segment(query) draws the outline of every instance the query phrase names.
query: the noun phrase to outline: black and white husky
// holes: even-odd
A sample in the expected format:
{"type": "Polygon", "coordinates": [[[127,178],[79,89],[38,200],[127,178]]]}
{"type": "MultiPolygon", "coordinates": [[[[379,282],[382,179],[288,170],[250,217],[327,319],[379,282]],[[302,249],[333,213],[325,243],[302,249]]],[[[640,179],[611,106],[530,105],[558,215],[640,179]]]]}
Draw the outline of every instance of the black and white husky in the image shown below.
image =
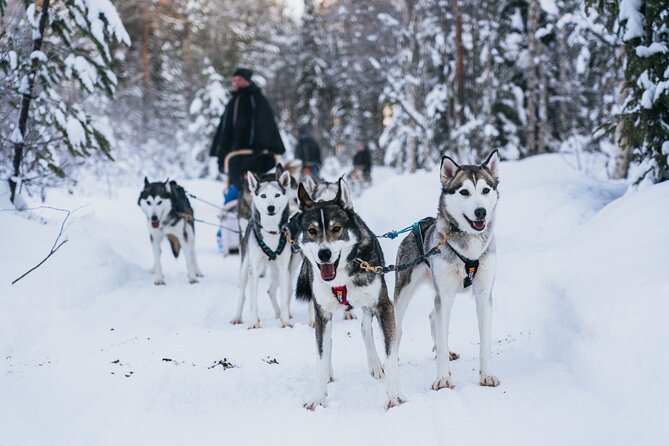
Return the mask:
{"type": "Polygon", "coordinates": [[[476,303],[480,338],[480,384],[484,386],[498,386],[499,380],[492,374],[491,361],[492,290],[496,269],[496,252],[493,232],[498,194],[498,176],[499,156],[495,150],[482,165],[466,165],[460,166],[447,156],[442,159],[440,176],[442,188],[437,218],[421,223],[421,235],[409,235],[402,242],[397,253],[397,264],[408,263],[437,246],[441,246],[441,252],[416,266],[397,273],[394,299],[397,321],[398,341],[401,337],[402,318],[415,291],[420,284],[429,283],[434,288],[435,304],[430,319],[437,357],[437,376],[432,389],[453,388],[449,367],[449,353],[448,342],[450,314],[455,295],[472,285],[476,303]]]}
{"type": "Polygon", "coordinates": [[[145,176],[144,183],[144,188],[141,192],[137,203],[146,215],[154,257],[154,284],[164,286],[165,282],[160,260],[161,252],[161,243],[164,237],[168,238],[174,257],[178,257],[182,247],[185,255],[188,278],[191,284],[197,282],[197,277],[202,277],[196,258],[195,247],[195,235],[193,217],[193,210],[183,188],[174,181],[156,182],[149,182],[145,176]]]}
{"type": "Polygon", "coordinates": [[[301,230],[299,241],[305,259],[302,264],[296,288],[296,298],[314,302],[316,320],[315,331],[319,362],[319,369],[315,393],[305,407],[312,411],[319,405],[323,405],[327,394],[327,384],[333,379],[332,366],[332,315],[338,309],[345,309],[348,305],[363,307],[362,334],[367,353],[369,371],[374,378],[387,380],[387,409],[400,404],[406,400],[401,393],[397,371],[397,355],[394,312],[383,276],[363,271],[354,259],[361,259],[378,266],[384,265],[384,257],[377,239],[353,209],[349,192],[343,180],[339,180],[337,193],[333,200],[317,202],[312,199],[301,183],[298,190],[301,213],[299,223],[301,230]],[[384,338],[385,364],[381,364],[374,343],[372,331],[372,316],[378,317],[384,338]]]}
{"type": "Polygon", "coordinates": [[[241,324],[243,308],[247,293],[247,283],[250,302],[250,328],[260,328],[258,309],[257,287],[259,278],[269,265],[273,279],[277,277],[281,292],[280,307],[277,303],[274,293],[270,291],[269,296],[277,317],[281,319],[283,327],[293,326],[290,321],[289,304],[292,291],[290,284],[290,263],[292,252],[283,229],[287,222],[290,214],[289,199],[289,191],[291,179],[288,171],[277,170],[277,174],[266,174],[259,178],[253,172],[248,172],[248,184],[252,200],[252,214],[242,240],[242,255],[240,293],[237,309],[231,324],[241,324]]]}
{"type": "MultiPolygon", "coordinates": [[[[311,176],[307,176],[303,184],[310,197],[315,201],[326,201],[334,199],[339,189],[339,181],[331,182],[323,180],[315,181],[311,176]]],[[[343,320],[353,320],[357,319],[352,307],[348,305],[343,314],[343,320]]],[[[311,302],[309,309],[309,323],[312,327],[315,324],[313,302],[311,302]]]]}

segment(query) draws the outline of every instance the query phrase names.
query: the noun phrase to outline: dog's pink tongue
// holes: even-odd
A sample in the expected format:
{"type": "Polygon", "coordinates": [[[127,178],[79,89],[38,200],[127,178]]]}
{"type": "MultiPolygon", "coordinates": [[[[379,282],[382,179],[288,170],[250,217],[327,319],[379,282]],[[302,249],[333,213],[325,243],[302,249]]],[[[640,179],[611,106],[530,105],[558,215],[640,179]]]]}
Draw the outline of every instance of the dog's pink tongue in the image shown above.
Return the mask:
{"type": "Polygon", "coordinates": [[[473,224],[474,228],[478,230],[482,230],[485,226],[485,221],[474,221],[473,224]]]}
{"type": "Polygon", "coordinates": [[[331,280],[335,278],[336,274],[335,263],[330,263],[332,264],[320,264],[320,271],[322,279],[327,281],[331,280]]]}
{"type": "Polygon", "coordinates": [[[158,221],[152,221],[151,224],[153,228],[158,228],[160,224],[160,222],[158,221]]]}

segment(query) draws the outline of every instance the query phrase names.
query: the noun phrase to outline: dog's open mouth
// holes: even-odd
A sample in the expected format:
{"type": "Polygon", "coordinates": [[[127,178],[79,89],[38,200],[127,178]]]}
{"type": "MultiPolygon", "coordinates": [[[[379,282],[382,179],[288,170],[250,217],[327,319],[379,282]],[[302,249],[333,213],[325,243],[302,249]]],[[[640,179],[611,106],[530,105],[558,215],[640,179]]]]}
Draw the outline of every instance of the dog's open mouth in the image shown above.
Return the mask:
{"type": "Polygon", "coordinates": [[[478,231],[482,231],[485,228],[486,224],[485,220],[475,220],[473,221],[468,218],[465,215],[465,218],[468,222],[472,228],[478,231]]]}
{"type": "Polygon", "coordinates": [[[338,257],[334,263],[320,263],[318,264],[321,276],[324,281],[329,281],[333,280],[336,276],[336,272],[340,258],[338,257]]]}
{"type": "Polygon", "coordinates": [[[159,228],[160,224],[161,223],[157,220],[153,221],[151,221],[151,226],[154,228],[159,228]]]}

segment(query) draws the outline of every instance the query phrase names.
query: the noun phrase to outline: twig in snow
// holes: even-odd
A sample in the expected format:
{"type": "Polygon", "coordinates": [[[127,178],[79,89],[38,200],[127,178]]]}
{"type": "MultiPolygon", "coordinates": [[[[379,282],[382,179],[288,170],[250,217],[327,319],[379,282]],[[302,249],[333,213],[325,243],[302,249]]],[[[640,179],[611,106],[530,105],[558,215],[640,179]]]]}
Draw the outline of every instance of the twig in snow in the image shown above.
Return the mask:
{"type": "MultiPolygon", "coordinates": [[[[46,208],[66,212],[66,215],[61,224],[59,232],[47,256],[43,259],[36,265],[23,274],[12,282],[12,286],[13,285],[26,276],[38,268],[61,247],[68,241],[67,235],[61,242],[61,238],[67,221],[71,214],[85,206],[79,207],[72,211],[64,209],[56,208],[48,206],[41,206],[33,209],[46,208]]],[[[29,208],[24,210],[30,210],[29,208]]]]}

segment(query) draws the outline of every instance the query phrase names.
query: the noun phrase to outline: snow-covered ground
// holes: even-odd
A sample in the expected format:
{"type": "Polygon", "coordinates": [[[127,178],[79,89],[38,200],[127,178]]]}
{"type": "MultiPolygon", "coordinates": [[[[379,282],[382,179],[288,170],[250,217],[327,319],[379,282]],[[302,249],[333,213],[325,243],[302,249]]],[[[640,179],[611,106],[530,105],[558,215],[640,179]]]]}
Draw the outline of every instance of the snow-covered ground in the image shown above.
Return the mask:
{"type": "MultiPolygon", "coordinates": [[[[260,297],[262,330],[229,324],[238,295],[238,257],[223,258],[216,253],[213,227],[197,226],[198,257],[205,276],[198,284],[188,285],[183,259],[174,260],[165,245],[162,258],[168,286],[155,287],[149,270],[152,258],[144,216],[136,205],[139,188],[97,189],[95,194],[50,194],[49,205],[71,209],[87,204],[70,217],[69,241],[40,268],[14,286],[9,283],[42,258],[51,247],[63,215],[47,208],[32,213],[50,221],[46,225],[6,211],[0,215],[0,445],[307,444],[516,444],[665,444],[669,430],[665,420],[669,391],[663,376],[669,368],[669,352],[663,342],[669,332],[669,263],[668,256],[669,184],[659,184],[625,196],[625,184],[593,180],[571,169],[563,157],[553,155],[502,164],[497,228],[499,272],[494,290],[494,370],[503,383],[495,389],[478,386],[477,328],[473,300],[464,294],[455,302],[450,348],[462,356],[453,365],[454,390],[430,391],[436,372],[427,316],[432,302],[424,289],[408,309],[400,355],[400,371],[408,404],[384,412],[385,385],[369,376],[358,321],[336,320],[333,338],[335,382],[329,386],[328,406],[311,413],[302,408],[315,380],[316,353],[313,332],[307,324],[307,306],[293,301],[294,329],[280,329],[267,299],[260,297]]],[[[437,172],[402,175],[377,169],[374,186],[355,202],[357,209],[377,234],[401,227],[435,212],[439,186],[437,172]]],[[[185,187],[202,198],[219,202],[220,186],[212,181],[186,181],[185,187]]],[[[196,217],[213,221],[216,210],[195,201],[196,217]]],[[[398,241],[382,241],[388,262],[393,262],[398,241]]],[[[9,208],[6,193],[0,197],[0,208],[9,208]]]]}

